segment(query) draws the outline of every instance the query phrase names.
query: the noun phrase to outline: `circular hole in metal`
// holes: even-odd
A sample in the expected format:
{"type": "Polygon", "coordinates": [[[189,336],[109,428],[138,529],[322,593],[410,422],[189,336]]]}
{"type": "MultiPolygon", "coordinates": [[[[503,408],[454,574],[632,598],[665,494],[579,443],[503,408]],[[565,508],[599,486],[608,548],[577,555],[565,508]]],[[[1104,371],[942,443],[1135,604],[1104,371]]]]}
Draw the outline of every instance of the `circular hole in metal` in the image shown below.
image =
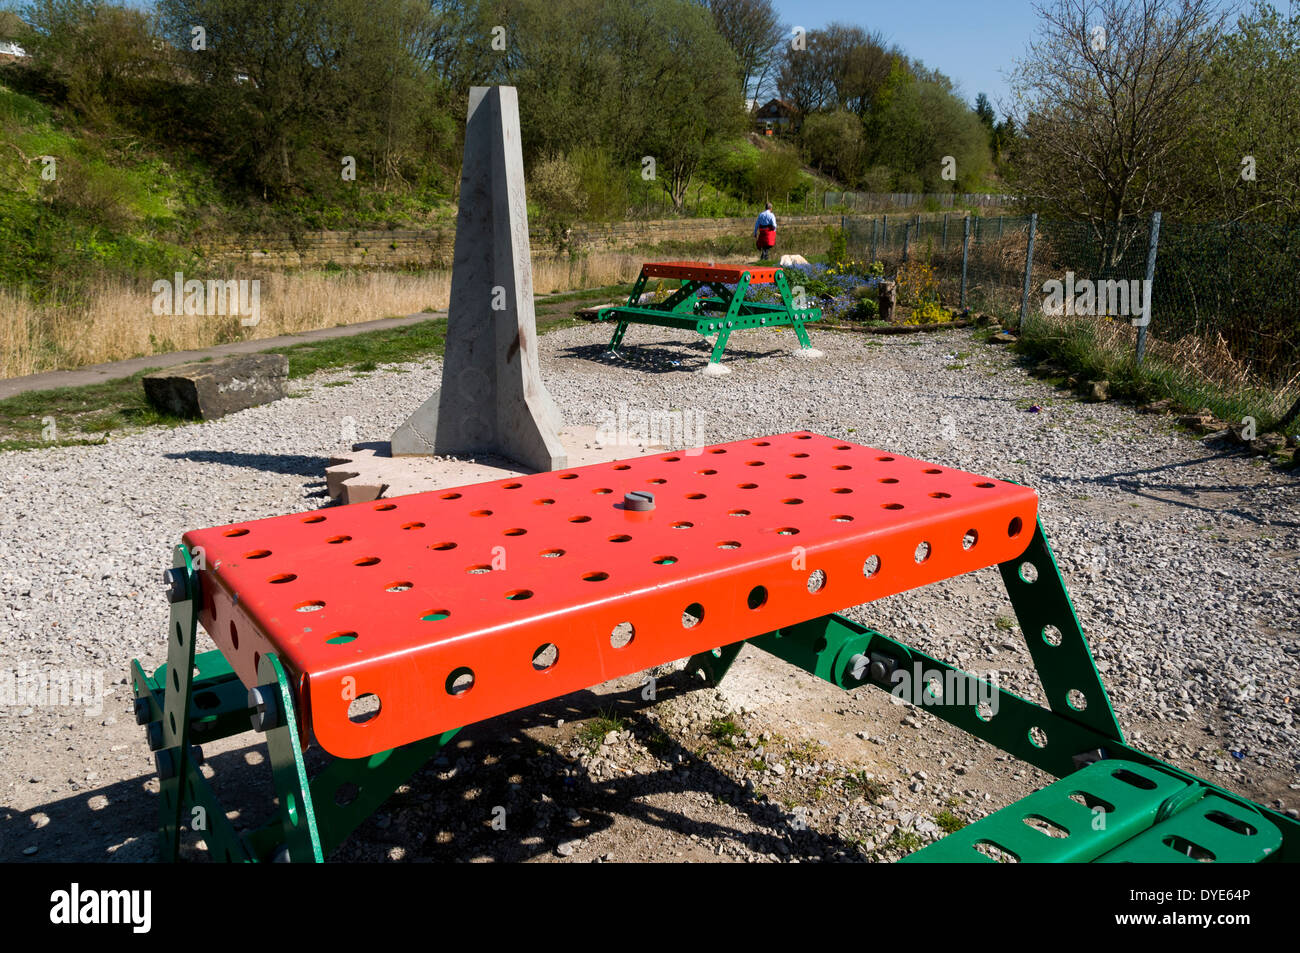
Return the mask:
{"type": "Polygon", "coordinates": [[[513,482],[502,485],[504,489],[511,490],[522,488],[523,484],[518,482],[513,482]]]}
{"type": "Polygon", "coordinates": [[[903,504],[898,503],[890,503],[882,504],[882,508],[889,510],[900,510],[904,509],[903,504]]]}
{"type": "Polygon", "coordinates": [[[296,573],[281,573],[269,577],[268,582],[272,584],[285,584],[293,581],[297,579],[296,573]]]}
{"type": "Polygon", "coordinates": [[[653,559],[652,562],[657,565],[671,565],[677,563],[677,558],[674,556],[658,556],[653,559]]]}
{"type": "Polygon", "coordinates": [[[1025,561],[1020,564],[1018,572],[1021,579],[1026,583],[1034,583],[1038,578],[1038,569],[1031,561],[1025,561]]]}
{"type": "Polygon", "coordinates": [[[800,434],[795,436],[795,439],[802,440],[806,440],[811,439],[811,435],[807,434],[800,434]]]}
{"type": "Polygon", "coordinates": [[[807,590],[810,594],[820,592],[824,587],[827,579],[825,571],[819,569],[811,572],[808,577],[806,585],[807,590]]]}
{"type": "Polygon", "coordinates": [[[304,518],[301,522],[312,524],[326,521],[325,515],[314,514],[304,518]]]}
{"type": "Polygon", "coordinates": [[[353,631],[348,631],[344,632],[335,632],[325,639],[326,644],[335,645],[347,644],[356,640],[358,637],[357,633],[353,631]]]}
{"type": "Polygon", "coordinates": [[[462,494],[455,492],[449,492],[440,495],[440,498],[444,500],[455,500],[461,498],[462,494]]]}
{"type": "Polygon", "coordinates": [[[565,480],[570,480],[577,479],[579,475],[575,473],[566,473],[560,475],[558,479],[565,480]]]}
{"type": "Polygon", "coordinates": [[[891,456],[882,456],[877,458],[878,461],[887,463],[890,462],[894,462],[895,458],[891,456]]]}
{"type": "Polygon", "coordinates": [[[925,473],[933,475],[940,474],[943,472],[941,469],[935,468],[928,468],[922,471],[925,473]]]}
{"type": "Polygon", "coordinates": [[[271,555],[271,551],[262,549],[263,550],[253,550],[244,554],[244,558],[252,560],[265,558],[271,555]]]}
{"type": "Polygon", "coordinates": [[[758,485],[754,483],[741,483],[743,484],[738,484],[738,488],[748,490],[755,489],[758,485]]]}
{"type": "Polygon", "coordinates": [[[951,498],[951,494],[946,492],[933,492],[928,495],[932,498],[939,499],[944,499],[951,498]]]}
{"type": "Polygon", "coordinates": [[[751,445],[762,447],[770,446],[770,441],[754,441],[751,445]]]}
{"type": "Polygon", "coordinates": [[[694,523],[687,521],[677,521],[670,524],[670,527],[676,529],[682,529],[694,527],[694,523]]]}
{"type": "Polygon", "coordinates": [[[390,592],[402,592],[407,591],[413,588],[413,583],[409,581],[398,581],[392,583],[386,587],[385,591],[390,592]]]}
{"type": "Polygon", "coordinates": [[[1081,690],[1075,689],[1071,689],[1067,694],[1067,703],[1073,710],[1080,711],[1084,711],[1087,707],[1087,698],[1081,690]]]}
{"type": "Polygon", "coordinates": [[[649,478],[646,482],[651,484],[658,485],[666,484],[667,480],[664,478],[649,478]]]}
{"type": "Polygon", "coordinates": [[[1046,747],[1048,740],[1047,734],[1044,729],[1038,726],[1031,727],[1027,734],[1030,742],[1037,748],[1041,749],[1046,747]]]}
{"type": "Polygon", "coordinates": [[[451,672],[448,676],[445,684],[446,692],[450,695],[456,696],[465,694],[472,688],[475,682],[474,672],[469,667],[459,667],[451,672]]]}
{"type": "Polygon", "coordinates": [[[717,544],[717,548],[727,550],[739,549],[741,546],[740,542],[732,540],[728,540],[726,541],[722,541],[717,544]]]}
{"type": "Polygon", "coordinates": [[[506,592],[505,596],[506,600],[521,601],[529,599],[534,595],[533,591],[526,589],[517,589],[506,592]]]}
{"type": "Polygon", "coordinates": [[[1022,521],[1020,517],[1014,517],[1010,522],[1008,526],[1008,537],[1013,538],[1017,536],[1021,533],[1023,526],[1022,521]]]}
{"type": "Polygon", "coordinates": [[[593,495],[606,495],[610,494],[614,491],[610,488],[601,487],[592,490],[593,495]]]}
{"type": "Polygon", "coordinates": [[[917,546],[914,552],[914,556],[915,562],[919,564],[925,562],[930,558],[931,552],[931,547],[930,543],[926,541],[922,541],[917,546]]]}
{"type": "Polygon", "coordinates": [[[434,609],[426,613],[421,617],[421,621],[442,621],[448,618],[451,614],[449,609],[434,609]]]}
{"type": "Polygon", "coordinates": [[[964,550],[969,550],[975,546],[978,540],[979,535],[977,529],[971,528],[966,531],[962,539],[962,546],[964,550]]]}
{"type": "Polygon", "coordinates": [[[328,538],[326,541],[327,544],[333,544],[331,545],[341,544],[349,541],[353,538],[349,535],[338,535],[328,538]]]}
{"type": "Polygon", "coordinates": [[[795,480],[799,480],[806,479],[806,475],[801,473],[791,473],[786,475],[787,479],[795,480]]]}
{"type": "Polygon", "coordinates": [[[539,498],[534,501],[535,504],[544,506],[549,505],[553,505],[555,501],[549,498],[539,498]]]}
{"type": "Polygon", "coordinates": [[[593,571],[582,574],[583,580],[590,582],[596,582],[608,580],[609,574],[602,571],[593,571]]]}
{"type": "Polygon", "coordinates": [[[238,650],[239,646],[239,634],[236,626],[234,622],[231,622],[229,626],[229,634],[233,649],[238,650]]]}
{"type": "Polygon", "coordinates": [[[803,503],[803,500],[799,498],[787,498],[782,500],[782,503],[786,505],[799,505],[803,503]]]}
{"type": "Polygon", "coordinates": [[[621,648],[625,647],[632,642],[635,634],[634,626],[629,622],[621,622],[612,629],[610,637],[610,643],[613,648],[621,648]]]}
{"type": "Polygon", "coordinates": [[[475,564],[467,567],[466,572],[469,574],[481,574],[490,573],[493,567],[489,564],[475,564]]]}
{"type": "Polygon", "coordinates": [[[789,455],[793,458],[798,458],[800,459],[809,457],[809,454],[805,452],[794,452],[789,455]]]}
{"type": "Polygon", "coordinates": [[[381,561],[379,557],[373,556],[366,556],[353,561],[353,565],[359,567],[367,567],[376,565],[381,561]]]}
{"type": "Polygon", "coordinates": [[[745,465],[752,467],[759,467],[765,465],[765,461],[747,461],[745,465]]]}
{"type": "Polygon", "coordinates": [[[974,484],[975,487],[980,488],[995,488],[995,484],[991,482],[983,481],[985,482],[979,482],[974,484]]]}
{"type": "Polygon", "coordinates": [[[482,509],[478,510],[470,511],[470,516],[479,518],[491,516],[494,511],[487,509],[482,509]]]}
{"type": "Polygon", "coordinates": [[[900,481],[896,478],[882,478],[877,481],[883,484],[896,484],[900,481]]]}
{"type": "Polygon", "coordinates": [[[663,458],[665,462],[679,462],[681,458],[676,456],[670,456],[663,458]]]}
{"type": "Polygon", "coordinates": [[[347,709],[348,719],[355,724],[364,724],[376,718],[380,714],[381,706],[379,697],[372,693],[365,693],[352,700],[347,709]]]}
{"type": "Polygon", "coordinates": [[[776,534],[786,536],[796,535],[801,531],[797,528],[791,527],[783,527],[776,530],[776,534]]]}
{"type": "Polygon", "coordinates": [[[558,659],[558,647],[549,642],[537,647],[532,656],[532,665],[536,671],[545,671],[553,667],[558,659]]]}
{"type": "Polygon", "coordinates": [[[751,511],[744,509],[733,509],[728,512],[728,516],[741,517],[745,517],[751,515],[751,511]]]}
{"type": "Polygon", "coordinates": [[[445,551],[455,549],[458,544],[454,542],[446,541],[430,545],[428,548],[432,550],[441,551],[445,551]]]}
{"type": "Polygon", "coordinates": [[[614,470],[619,471],[625,471],[631,469],[630,465],[624,464],[618,464],[613,467],[614,470]]]}
{"type": "Polygon", "coordinates": [[[686,499],[691,500],[702,500],[706,498],[706,494],[697,492],[695,493],[686,494],[686,499]]]}
{"type": "Polygon", "coordinates": [[[714,469],[702,469],[695,472],[699,475],[714,475],[718,472],[714,469]]]}
{"type": "Polygon", "coordinates": [[[238,537],[246,535],[249,533],[249,529],[240,528],[228,530],[223,532],[223,536],[228,537],[238,537]]]}
{"type": "Polygon", "coordinates": [[[698,603],[692,603],[683,610],[682,621],[683,628],[691,628],[701,623],[704,617],[704,609],[702,605],[698,603]]]}
{"type": "Polygon", "coordinates": [[[586,515],[576,515],[568,518],[568,522],[577,524],[589,522],[591,521],[591,517],[586,515]]]}
{"type": "Polygon", "coordinates": [[[395,509],[397,505],[390,503],[379,503],[374,506],[374,509],[378,511],[389,511],[395,509]]]}
{"type": "Polygon", "coordinates": [[[751,589],[747,596],[747,605],[750,610],[755,610],[761,607],[767,602],[768,596],[768,590],[763,586],[759,585],[751,589]]]}
{"type": "Polygon", "coordinates": [[[840,464],[832,467],[832,469],[839,471],[844,471],[851,470],[854,468],[850,465],[840,464]]]}
{"type": "Polygon", "coordinates": [[[619,543],[624,543],[632,540],[632,536],[624,534],[614,535],[615,536],[608,537],[608,542],[619,543]]]}
{"type": "Polygon", "coordinates": [[[424,528],[426,524],[422,522],[412,522],[401,525],[403,530],[414,530],[424,528]]]}
{"type": "Polygon", "coordinates": [[[1061,645],[1063,637],[1060,629],[1054,625],[1048,624],[1043,627],[1041,633],[1044,642],[1050,646],[1057,647],[1061,645]]]}
{"type": "Polygon", "coordinates": [[[831,492],[835,494],[849,494],[853,492],[852,488],[842,487],[835,487],[837,488],[832,488],[831,492]]]}
{"type": "Polygon", "coordinates": [[[325,607],[325,603],[320,600],[313,600],[301,603],[295,606],[295,611],[302,612],[313,612],[321,610],[325,607]]]}
{"type": "Polygon", "coordinates": [[[853,522],[855,517],[845,514],[840,514],[831,517],[832,521],[843,523],[853,522]]]}
{"type": "Polygon", "coordinates": [[[509,528],[503,531],[503,535],[514,537],[525,535],[527,533],[527,529],[517,528],[509,528]]]}
{"type": "Polygon", "coordinates": [[[881,561],[878,555],[873,554],[867,557],[863,565],[863,573],[864,577],[869,578],[875,576],[878,572],[881,565],[881,561]]]}
{"type": "Polygon", "coordinates": [[[566,550],[559,548],[542,550],[539,555],[545,558],[559,558],[566,554],[566,550]]]}

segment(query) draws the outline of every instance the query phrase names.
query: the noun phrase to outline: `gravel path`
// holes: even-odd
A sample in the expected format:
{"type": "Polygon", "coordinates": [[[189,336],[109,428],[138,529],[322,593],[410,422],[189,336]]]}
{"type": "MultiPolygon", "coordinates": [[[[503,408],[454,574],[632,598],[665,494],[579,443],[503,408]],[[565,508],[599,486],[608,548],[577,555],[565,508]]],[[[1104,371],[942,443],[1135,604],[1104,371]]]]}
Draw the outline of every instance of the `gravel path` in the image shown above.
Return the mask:
{"type": "MultiPolygon", "coordinates": [[[[652,328],[632,328],[625,362],[602,360],[608,328],[583,326],[540,337],[542,374],[569,423],[601,425],[620,413],[683,413],[692,437],[719,442],[802,428],[1034,486],[1041,495],[1041,515],[1123,726],[1140,746],[1226,786],[1288,810],[1299,805],[1300,746],[1295,717],[1300,704],[1300,594],[1300,482],[1253,459],[1207,445],[1120,404],[1082,404],[1029,377],[1010,354],[963,331],[899,337],[819,333],[813,342],[827,354],[818,362],[793,358],[791,334],[755,330],[732,338],[724,378],[700,375],[709,347],[652,328]]],[[[102,445],[0,454],[0,673],[67,670],[98,675],[108,696],[100,709],[0,703],[0,857],[9,861],[32,845],[34,860],[86,855],[82,843],[115,844],[149,826],[152,807],[141,795],[153,768],[140,732],[127,716],[126,670],[132,656],[154,666],[163,660],[167,612],[158,579],[183,531],[324,505],[325,459],[354,441],[383,440],[438,384],[439,368],[408,365],[361,376],[327,371],[299,383],[297,397],[209,423],[136,433],[102,445]],[[33,840],[53,817],[85,802],[87,827],[33,840]],[[95,799],[132,805],[126,812],[95,814],[95,799]]],[[[1011,691],[1036,699],[1025,651],[995,569],[855,609],[851,616],[984,675],[996,668],[1011,691]]],[[[781,664],[748,650],[710,704],[762,718],[807,721],[781,664]]],[[[947,763],[972,763],[975,742],[943,734],[947,763]]],[[[909,749],[894,729],[879,740],[905,760],[909,749]]],[[[902,795],[928,793],[924,778],[902,795]]],[[[814,692],[807,705],[832,704],[814,692]]],[[[854,716],[868,709],[839,701],[854,716]]]]}

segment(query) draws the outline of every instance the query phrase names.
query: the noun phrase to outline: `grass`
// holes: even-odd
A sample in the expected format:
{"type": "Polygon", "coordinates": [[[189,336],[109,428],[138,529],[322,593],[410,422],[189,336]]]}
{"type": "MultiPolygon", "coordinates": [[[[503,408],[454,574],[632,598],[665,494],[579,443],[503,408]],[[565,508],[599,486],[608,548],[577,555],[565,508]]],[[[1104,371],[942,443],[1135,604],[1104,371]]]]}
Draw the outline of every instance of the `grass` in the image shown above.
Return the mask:
{"type": "Polygon", "coordinates": [[[1031,312],[1014,347],[1028,358],[1060,364],[1081,382],[1109,380],[1111,396],[1142,403],[1167,398],[1186,413],[1208,408],[1215,416],[1233,423],[1254,416],[1262,433],[1276,422],[1296,398],[1295,385],[1269,388],[1253,377],[1249,369],[1231,355],[1221,341],[1214,343],[1189,336],[1173,343],[1149,336],[1144,362],[1139,368],[1133,357],[1136,330],[1123,322],[1057,317],[1031,312]]]}
{"type": "Polygon", "coordinates": [[[713,718],[707,729],[707,735],[726,748],[731,749],[736,748],[735,737],[743,731],[738,724],[730,718],[713,718]]]}
{"type": "Polygon", "coordinates": [[[840,780],[846,794],[858,796],[871,803],[875,803],[889,793],[889,786],[880,780],[867,777],[866,770],[858,770],[845,775],[840,780]]]}
{"type": "MultiPolygon", "coordinates": [[[[32,391],[0,401],[0,451],[100,443],[103,439],[88,440],[86,434],[107,434],[114,431],[151,426],[174,426],[192,421],[158,413],[145,400],[141,378],[157,370],[153,367],[128,376],[85,386],[32,391]],[[48,418],[53,418],[56,431],[55,439],[44,439],[48,418]]],[[[282,353],[289,359],[289,377],[296,380],[325,369],[348,368],[357,375],[376,370],[381,365],[416,361],[444,353],[446,318],[439,317],[403,326],[266,349],[263,353],[282,353]]],[[[538,328],[541,333],[583,323],[569,316],[566,310],[573,301],[605,296],[611,287],[585,292],[538,300],[538,328]]],[[[325,386],[344,386],[348,381],[335,381],[325,386]]]]}
{"type": "Polygon", "coordinates": [[[624,731],[629,724],[611,710],[603,710],[582,725],[576,734],[576,738],[593,752],[599,748],[607,734],[612,731],[624,731]]]}
{"type": "Polygon", "coordinates": [[[944,810],[935,815],[935,822],[939,828],[947,834],[951,834],[967,826],[967,822],[953,813],[949,810],[944,810]]]}

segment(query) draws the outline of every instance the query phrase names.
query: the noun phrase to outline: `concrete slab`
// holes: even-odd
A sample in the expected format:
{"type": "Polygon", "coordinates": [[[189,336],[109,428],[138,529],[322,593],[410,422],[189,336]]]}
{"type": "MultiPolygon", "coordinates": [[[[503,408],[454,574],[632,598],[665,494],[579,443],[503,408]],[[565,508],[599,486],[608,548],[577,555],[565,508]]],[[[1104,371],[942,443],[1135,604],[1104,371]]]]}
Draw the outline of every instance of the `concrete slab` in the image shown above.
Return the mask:
{"type": "MultiPolygon", "coordinates": [[[[367,502],[379,499],[503,479],[513,475],[537,471],[499,456],[447,457],[392,456],[386,444],[359,444],[353,452],[332,458],[326,472],[327,490],[331,498],[345,504],[367,502]]],[[[642,441],[611,443],[598,439],[598,427],[585,426],[561,429],[557,436],[572,467],[666,451],[664,445],[642,441]]]]}

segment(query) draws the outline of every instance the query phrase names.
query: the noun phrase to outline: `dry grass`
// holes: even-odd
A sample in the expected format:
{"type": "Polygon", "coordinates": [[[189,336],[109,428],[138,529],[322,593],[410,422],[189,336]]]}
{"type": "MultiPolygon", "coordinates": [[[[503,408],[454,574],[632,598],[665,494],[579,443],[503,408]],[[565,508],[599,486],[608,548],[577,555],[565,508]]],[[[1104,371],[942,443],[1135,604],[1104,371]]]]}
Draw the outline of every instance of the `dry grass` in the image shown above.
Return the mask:
{"type": "MultiPolygon", "coordinates": [[[[233,341],[271,338],[279,335],[447,308],[450,289],[450,272],[441,270],[421,273],[380,272],[327,274],[314,272],[274,273],[260,276],[260,321],[255,327],[242,327],[238,314],[183,316],[153,314],[153,295],[147,287],[105,284],[93,290],[84,303],[35,305],[23,296],[0,289],[0,379],[172,351],[197,349],[233,341]]],[[[642,262],[635,254],[607,252],[572,260],[545,260],[534,263],[534,289],[537,295],[632,282],[642,262]]],[[[202,279],[247,276],[203,274],[202,279]]]]}

